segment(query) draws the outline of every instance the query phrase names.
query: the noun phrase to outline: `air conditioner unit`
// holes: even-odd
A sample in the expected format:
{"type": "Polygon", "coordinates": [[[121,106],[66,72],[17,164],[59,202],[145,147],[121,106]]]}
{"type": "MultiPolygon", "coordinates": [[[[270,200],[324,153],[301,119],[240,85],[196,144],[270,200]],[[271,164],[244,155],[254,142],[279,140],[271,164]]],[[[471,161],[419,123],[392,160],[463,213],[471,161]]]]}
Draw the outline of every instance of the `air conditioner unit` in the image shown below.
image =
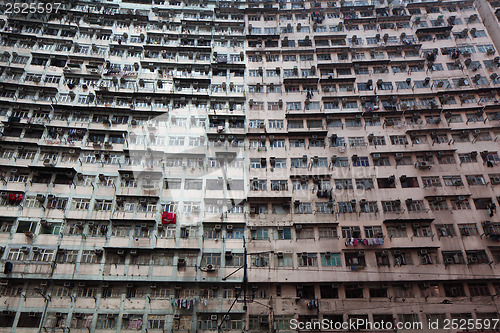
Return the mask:
{"type": "Polygon", "coordinates": [[[71,282],[67,281],[65,281],[63,285],[65,287],[70,287],[71,286],[71,282]]]}
{"type": "Polygon", "coordinates": [[[374,160],[379,160],[381,158],[381,154],[377,153],[376,153],[372,155],[373,160],[376,161],[374,160]]]}
{"type": "Polygon", "coordinates": [[[418,169],[430,169],[432,167],[428,162],[424,161],[421,162],[417,164],[418,169]]]}
{"type": "Polygon", "coordinates": [[[211,314],[210,319],[213,321],[218,319],[218,316],[216,315],[212,315],[211,314]]]}
{"type": "Polygon", "coordinates": [[[208,272],[215,271],[215,267],[213,265],[209,264],[206,266],[206,271],[208,272]]]}
{"type": "Polygon", "coordinates": [[[177,263],[178,266],[182,266],[186,264],[185,258],[178,258],[177,263]]]}
{"type": "Polygon", "coordinates": [[[422,255],[427,255],[428,253],[428,251],[424,249],[423,249],[418,252],[422,255]]]}
{"type": "Polygon", "coordinates": [[[33,254],[34,253],[40,252],[40,248],[38,247],[33,247],[32,250],[33,254]]]}
{"type": "Polygon", "coordinates": [[[124,253],[124,250],[118,250],[117,253],[119,255],[124,255],[125,251],[124,253]]]}
{"type": "Polygon", "coordinates": [[[130,253],[132,255],[137,255],[137,250],[130,250],[129,254],[130,253]]]}
{"type": "Polygon", "coordinates": [[[401,251],[399,250],[394,250],[394,255],[401,255],[401,251]]]}
{"type": "Polygon", "coordinates": [[[454,259],[452,258],[446,258],[445,261],[446,264],[454,264],[454,259]]]}

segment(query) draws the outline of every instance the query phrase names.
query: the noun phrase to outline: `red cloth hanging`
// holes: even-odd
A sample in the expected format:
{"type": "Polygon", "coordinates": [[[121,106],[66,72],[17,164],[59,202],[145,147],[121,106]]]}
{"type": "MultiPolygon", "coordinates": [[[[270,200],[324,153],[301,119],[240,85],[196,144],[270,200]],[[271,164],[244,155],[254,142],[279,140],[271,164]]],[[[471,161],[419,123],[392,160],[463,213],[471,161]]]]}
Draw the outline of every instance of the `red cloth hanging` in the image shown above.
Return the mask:
{"type": "Polygon", "coordinates": [[[11,202],[15,202],[16,196],[16,194],[14,193],[10,193],[9,196],[9,201],[11,202]]]}
{"type": "Polygon", "coordinates": [[[176,224],[176,214],[172,213],[164,212],[162,214],[162,224],[176,224]]]}

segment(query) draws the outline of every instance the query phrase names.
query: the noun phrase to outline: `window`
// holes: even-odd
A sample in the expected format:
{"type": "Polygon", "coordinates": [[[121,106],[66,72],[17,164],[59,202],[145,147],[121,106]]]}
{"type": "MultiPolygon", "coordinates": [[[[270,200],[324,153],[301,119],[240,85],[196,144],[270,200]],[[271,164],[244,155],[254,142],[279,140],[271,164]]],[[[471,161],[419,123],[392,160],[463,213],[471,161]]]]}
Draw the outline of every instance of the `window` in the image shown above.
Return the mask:
{"type": "MultiPolygon", "coordinates": [[[[367,145],[364,139],[364,137],[350,137],[348,138],[349,142],[349,146],[354,147],[362,147],[367,145]]],[[[347,126],[347,123],[346,124],[347,126]]]]}
{"type": "Polygon", "coordinates": [[[202,257],[201,264],[201,265],[205,267],[209,265],[211,265],[214,267],[219,267],[221,263],[221,257],[219,253],[204,253],[202,257]]]}
{"type": "Polygon", "coordinates": [[[287,101],[286,106],[287,111],[293,111],[302,110],[301,103],[302,102],[288,102],[287,101]]]}
{"type": "Polygon", "coordinates": [[[251,230],[251,239],[254,240],[268,240],[269,238],[269,229],[267,228],[258,228],[255,230],[251,230]]]}
{"type": "Polygon", "coordinates": [[[37,222],[24,221],[20,221],[17,228],[16,233],[34,233],[35,230],[37,225],[37,222]]]}
{"type": "Polygon", "coordinates": [[[268,267],[269,265],[269,254],[267,253],[265,254],[261,254],[251,255],[251,260],[252,266],[259,267],[268,267]]]}
{"type": "Polygon", "coordinates": [[[407,202],[406,205],[408,209],[409,212],[420,212],[425,210],[425,208],[423,200],[412,200],[411,202],[407,202]]]}
{"type": "Polygon", "coordinates": [[[486,185],[486,181],[483,175],[466,175],[466,178],[468,185],[472,186],[477,185],[486,185]]]}
{"type": "Polygon", "coordinates": [[[443,329],[444,328],[445,320],[447,319],[446,314],[442,313],[440,314],[427,314],[427,320],[430,322],[434,322],[438,323],[438,327],[439,329],[443,329]]]}
{"type": "Polygon", "coordinates": [[[284,127],[284,120],[269,120],[269,128],[272,129],[283,129],[284,127]]]}
{"type": "Polygon", "coordinates": [[[326,299],[339,298],[338,287],[335,287],[331,285],[321,285],[320,288],[320,295],[322,299],[326,299]]]}
{"type": "Polygon", "coordinates": [[[94,211],[111,211],[112,207],[112,201],[110,200],[96,200],[94,206],[94,211]]]}
{"type": "Polygon", "coordinates": [[[443,283],[443,287],[445,292],[446,297],[461,297],[465,296],[465,290],[462,283],[443,283]]]}
{"type": "Polygon", "coordinates": [[[347,227],[342,227],[342,237],[345,238],[360,238],[361,236],[361,230],[359,226],[345,226],[347,227]]]}
{"type": "Polygon", "coordinates": [[[221,238],[221,233],[220,229],[216,229],[212,226],[210,227],[206,226],[203,231],[204,231],[203,235],[204,239],[217,239],[221,238]]]}
{"type": "Polygon", "coordinates": [[[430,225],[426,224],[422,224],[414,223],[413,225],[412,223],[413,236],[416,237],[431,237],[433,233],[430,227],[430,225]]]}
{"type": "Polygon", "coordinates": [[[458,224],[459,229],[461,236],[476,236],[479,234],[478,231],[476,223],[467,223],[463,224],[458,224]]]}
{"type": "Polygon", "coordinates": [[[500,174],[489,174],[490,182],[491,185],[500,185],[500,174]]]}
{"type": "Polygon", "coordinates": [[[488,256],[484,250],[478,250],[476,251],[466,251],[467,261],[468,264],[488,264],[490,261],[488,257],[488,256]]]}
{"type": "Polygon", "coordinates": [[[373,136],[368,138],[369,140],[369,144],[373,146],[375,146],[386,145],[386,141],[384,136],[373,136]]]}
{"type": "Polygon", "coordinates": [[[315,239],[314,230],[314,228],[304,228],[299,231],[298,229],[296,234],[297,239],[315,239]]]}
{"type": "Polygon", "coordinates": [[[397,201],[382,201],[382,203],[383,211],[386,213],[396,212],[400,212],[401,210],[401,204],[400,200],[395,200],[397,201]]]}
{"type": "Polygon", "coordinates": [[[345,285],[345,297],[348,298],[363,298],[364,296],[363,289],[364,289],[362,285],[354,284],[349,284],[345,285]]]}
{"type": "Polygon", "coordinates": [[[394,266],[397,267],[404,265],[411,265],[413,264],[411,252],[407,252],[399,250],[394,250],[393,252],[394,266]]]}
{"type": "MultiPolygon", "coordinates": [[[[369,293],[371,298],[383,298],[387,297],[387,289],[386,287],[382,287],[378,286],[380,287],[372,287],[369,289],[369,293]]],[[[375,320],[375,316],[377,315],[374,315],[374,322],[375,320]]]]}
{"type": "Polygon", "coordinates": [[[365,166],[363,167],[369,166],[369,161],[368,157],[359,157],[356,155],[354,155],[352,156],[353,164],[351,165],[356,166],[365,166]]]}
{"type": "Polygon", "coordinates": [[[457,154],[459,155],[460,163],[473,163],[477,162],[477,156],[470,153],[461,153],[457,154]]]}
{"type": "Polygon", "coordinates": [[[73,203],[72,209],[75,210],[88,210],[90,206],[90,199],[73,199],[72,205],[73,203]]]}
{"type": "Polygon", "coordinates": [[[455,199],[451,199],[452,209],[455,210],[470,210],[471,208],[470,203],[468,199],[464,197],[459,197],[455,199]]]}
{"type": "Polygon", "coordinates": [[[489,44],[487,45],[477,45],[477,48],[478,52],[485,53],[489,51],[495,52],[493,45],[489,44]]]}
{"type": "Polygon", "coordinates": [[[364,229],[366,238],[382,238],[384,237],[381,226],[365,226],[364,229]]]}
{"type": "Polygon", "coordinates": [[[439,176],[430,176],[428,177],[422,177],[422,183],[424,187],[441,187],[442,185],[439,176]]]}
{"type": "Polygon", "coordinates": [[[461,251],[442,251],[443,260],[445,265],[456,264],[464,264],[464,259],[463,255],[461,251]]]}
{"type": "Polygon", "coordinates": [[[377,201],[373,201],[361,202],[360,200],[360,212],[365,213],[374,213],[378,212],[378,205],[377,201]]]}
{"type": "Polygon", "coordinates": [[[23,261],[27,259],[28,252],[23,251],[21,248],[11,248],[7,256],[7,260],[10,261],[23,261]]]}
{"type": "Polygon", "coordinates": [[[356,212],[356,203],[352,201],[348,201],[350,202],[337,202],[337,213],[351,213],[356,212]]]}
{"type": "Polygon", "coordinates": [[[435,226],[439,236],[442,237],[451,237],[456,235],[455,232],[455,230],[453,224],[436,224],[435,226]]]}
{"type": "Polygon", "coordinates": [[[319,237],[320,239],[325,238],[338,238],[337,227],[325,228],[320,227],[319,230],[319,237]]]}
{"type": "Polygon", "coordinates": [[[292,267],[293,265],[293,254],[291,253],[277,253],[279,254],[275,254],[275,262],[277,267],[292,267]]]}
{"type": "Polygon", "coordinates": [[[1,222],[0,225],[0,233],[10,233],[13,226],[13,222],[1,222]]]}
{"type": "Polygon", "coordinates": [[[342,265],[341,261],[341,257],[340,253],[330,253],[326,252],[328,253],[321,253],[321,265],[324,267],[340,266],[342,265]]]}
{"type": "Polygon", "coordinates": [[[299,267],[314,267],[318,265],[317,260],[317,254],[315,253],[299,253],[298,256],[298,263],[299,267]]]}
{"type": "Polygon", "coordinates": [[[391,142],[391,144],[396,145],[407,145],[408,143],[407,137],[404,135],[396,135],[394,136],[390,136],[391,142]]]}
{"type": "MultiPolygon", "coordinates": [[[[356,188],[359,189],[370,189],[374,188],[374,183],[372,179],[368,178],[364,179],[356,179],[356,188]]],[[[348,186],[347,188],[349,188],[348,186]]],[[[350,188],[352,188],[351,186],[350,188]]]]}

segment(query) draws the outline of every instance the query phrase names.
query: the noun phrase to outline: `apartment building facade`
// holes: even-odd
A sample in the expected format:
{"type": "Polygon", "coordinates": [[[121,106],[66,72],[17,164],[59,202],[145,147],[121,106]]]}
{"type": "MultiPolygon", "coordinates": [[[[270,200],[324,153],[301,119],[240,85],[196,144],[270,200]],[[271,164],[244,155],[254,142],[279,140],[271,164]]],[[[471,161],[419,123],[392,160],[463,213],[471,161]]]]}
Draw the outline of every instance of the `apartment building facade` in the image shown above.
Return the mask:
{"type": "Polygon", "coordinates": [[[429,331],[428,322],[440,321],[439,328],[446,332],[446,320],[466,321],[498,318],[497,228],[498,222],[498,146],[499,122],[497,84],[499,59],[491,31],[472,1],[438,2],[302,1],[250,3],[246,10],[248,87],[247,132],[249,165],[248,222],[249,282],[257,301],[249,305],[248,329],[253,330],[293,330],[292,319],[314,328],[313,322],[343,323],[360,319],[374,323],[424,324],[423,329],[429,331]]]}
{"type": "Polygon", "coordinates": [[[43,3],[37,13],[26,13],[4,6],[2,37],[2,141],[1,146],[2,190],[2,258],[3,262],[1,330],[5,332],[55,331],[60,332],[98,332],[165,331],[192,332],[198,330],[240,330],[244,321],[243,303],[232,304],[241,291],[245,217],[243,204],[245,196],[244,141],[245,130],[244,59],[243,3],[202,1],[185,2],[76,2],[58,4],[43,3]]]}
{"type": "Polygon", "coordinates": [[[2,123],[0,153],[1,183],[0,230],[2,262],[0,332],[116,332],[295,331],[291,319],[311,323],[325,319],[337,323],[358,319],[402,323],[437,321],[444,332],[445,320],[477,320],[490,330],[498,316],[499,283],[496,268],[500,258],[500,222],[497,212],[500,197],[498,77],[499,59],[493,21],[484,18],[495,9],[468,1],[398,3],[359,1],[261,1],[135,1],[44,3],[37,13],[26,13],[4,6],[1,34],[0,119],[2,123]]]}

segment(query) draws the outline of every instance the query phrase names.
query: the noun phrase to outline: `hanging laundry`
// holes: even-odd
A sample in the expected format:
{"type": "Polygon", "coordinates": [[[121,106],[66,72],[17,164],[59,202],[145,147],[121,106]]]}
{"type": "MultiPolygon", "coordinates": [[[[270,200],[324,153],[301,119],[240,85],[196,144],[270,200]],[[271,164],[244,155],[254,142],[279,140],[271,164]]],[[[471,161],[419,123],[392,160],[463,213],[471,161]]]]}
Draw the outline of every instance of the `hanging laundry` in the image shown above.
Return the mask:
{"type": "Polygon", "coordinates": [[[162,224],[176,224],[176,214],[174,213],[163,212],[162,215],[162,224]]]}

